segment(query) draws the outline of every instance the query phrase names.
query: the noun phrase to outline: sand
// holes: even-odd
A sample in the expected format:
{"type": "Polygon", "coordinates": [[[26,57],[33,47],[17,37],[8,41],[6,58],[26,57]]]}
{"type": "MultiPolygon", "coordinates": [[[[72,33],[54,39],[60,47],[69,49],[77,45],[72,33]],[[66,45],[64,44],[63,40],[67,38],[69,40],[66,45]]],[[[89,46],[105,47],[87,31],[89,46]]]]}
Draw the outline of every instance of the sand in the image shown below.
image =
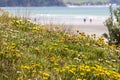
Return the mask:
{"type": "Polygon", "coordinates": [[[74,27],[71,27],[74,32],[76,32],[76,30],[80,30],[81,32],[85,32],[87,34],[91,34],[89,35],[93,34],[97,34],[95,35],[100,36],[104,34],[104,33],[108,33],[107,27],[102,24],[91,24],[93,25],[89,24],[80,24],[78,25],[71,25],[74,27]]]}
{"type": "MultiPolygon", "coordinates": [[[[87,34],[91,35],[91,34],[96,34],[97,36],[102,36],[104,33],[107,33],[108,34],[108,30],[107,30],[107,27],[102,22],[92,22],[91,24],[90,22],[86,22],[85,24],[84,22],[80,22],[80,23],[73,23],[71,22],[71,23],[69,23],[69,24],[67,23],[67,24],[63,24],[61,26],[62,26],[68,30],[72,31],[73,33],[75,33],[75,35],[77,30],[80,30],[81,32],[85,32],[87,34]]],[[[60,24],[59,25],[60,25],[60,24]]]]}
{"type": "MultiPolygon", "coordinates": [[[[59,21],[55,21],[49,20],[51,21],[44,21],[39,24],[41,24],[45,25],[48,24],[59,25],[61,27],[62,25],[62,29],[63,28],[69,31],[69,30],[73,32],[75,35],[76,33],[76,31],[79,30],[82,32],[85,32],[87,34],[91,34],[89,35],[93,34],[97,34],[95,35],[100,36],[105,33],[108,33],[107,27],[104,25],[104,21],[91,21],[93,22],[88,21],[84,22],[85,21],[61,21],[57,22],[59,21]]],[[[39,23],[38,21],[37,23],[39,23]]]]}

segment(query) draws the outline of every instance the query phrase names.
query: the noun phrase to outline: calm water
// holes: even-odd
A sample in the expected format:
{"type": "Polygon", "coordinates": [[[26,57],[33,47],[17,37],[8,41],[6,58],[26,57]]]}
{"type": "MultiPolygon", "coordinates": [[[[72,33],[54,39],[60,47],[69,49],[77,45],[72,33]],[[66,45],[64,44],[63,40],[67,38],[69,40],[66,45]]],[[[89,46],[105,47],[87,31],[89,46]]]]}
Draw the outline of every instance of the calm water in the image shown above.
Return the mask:
{"type": "Polygon", "coordinates": [[[83,19],[84,18],[88,19],[91,18],[97,21],[103,21],[108,18],[109,14],[109,8],[107,7],[2,7],[2,9],[9,11],[12,15],[23,16],[31,17],[33,20],[33,18],[37,18],[39,20],[44,21],[42,20],[46,21],[65,22],[63,21],[69,22],[74,21],[72,22],[77,21],[79,21],[83,19]]]}
{"type": "Polygon", "coordinates": [[[20,14],[28,12],[31,14],[49,14],[52,15],[50,14],[55,15],[89,15],[104,16],[108,16],[109,14],[109,8],[107,7],[71,7],[73,8],[65,7],[1,7],[4,9],[14,14],[19,14],[20,11],[20,14]]]}

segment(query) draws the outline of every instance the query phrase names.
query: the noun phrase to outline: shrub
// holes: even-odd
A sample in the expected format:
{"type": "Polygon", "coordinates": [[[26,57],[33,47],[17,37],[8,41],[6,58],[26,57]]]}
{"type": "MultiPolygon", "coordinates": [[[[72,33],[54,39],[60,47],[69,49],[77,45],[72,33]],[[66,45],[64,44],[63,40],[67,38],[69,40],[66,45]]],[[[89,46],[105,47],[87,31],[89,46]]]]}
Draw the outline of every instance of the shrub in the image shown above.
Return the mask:
{"type": "Polygon", "coordinates": [[[112,6],[110,6],[110,15],[111,13],[110,18],[108,18],[105,22],[106,27],[107,26],[109,34],[107,34],[105,33],[104,35],[108,40],[110,44],[116,44],[116,45],[120,44],[120,8],[118,8],[115,10],[112,9],[112,6]],[[115,20],[117,21],[114,21],[115,20]]]}

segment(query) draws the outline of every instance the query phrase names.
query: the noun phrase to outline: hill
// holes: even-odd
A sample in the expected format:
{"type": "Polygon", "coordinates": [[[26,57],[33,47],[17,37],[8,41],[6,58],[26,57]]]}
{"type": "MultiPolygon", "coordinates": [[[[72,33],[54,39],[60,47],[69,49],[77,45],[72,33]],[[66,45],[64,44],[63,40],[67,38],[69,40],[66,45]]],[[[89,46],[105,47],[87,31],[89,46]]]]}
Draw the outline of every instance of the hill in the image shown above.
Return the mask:
{"type": "Polygon", "coordinates": [[[87,4],[92,5],[97,5],[110,4],[110,3],[113,4],[120,4],[120,0],[63,0],[64,2],[64,3],[68,4],[81,5],[89,5],[87,4]]]}
{"type": "Polygon", "coordinates": [[[97,38],[95,34],[91,35],[87,35],[83,32],[77,30],[78,35],[73,35],[61,29],[61,27],[55,27],[52,25],[39,25],[32,23],[29,21],[25,19],[21,19],[12,17],[8,17],[8,14],[2,10],[0,10],[0,12],[4,12],[3,13],[0,17],[0,46],[0,80],[120,80],[120,46],[116,47],[115,45],[109,45],[105,42],[103,37],[99,37],[97,38]]]}
{"type": "Polygon", "coordinates": [[[12,6],[24,6],[22,7],[29,6],[65,6],[66,4],[79,5],[102,5],[111,3],[114,4],[120,4],[120,0],[0,0],[0,5],[1,7],[12,6]]]}
{"type": "Polygon", "coordinates": [[[0,0],[0,6],[4,7],[7,6],[64,6],[64,3],[60,0],[0,0]]]}

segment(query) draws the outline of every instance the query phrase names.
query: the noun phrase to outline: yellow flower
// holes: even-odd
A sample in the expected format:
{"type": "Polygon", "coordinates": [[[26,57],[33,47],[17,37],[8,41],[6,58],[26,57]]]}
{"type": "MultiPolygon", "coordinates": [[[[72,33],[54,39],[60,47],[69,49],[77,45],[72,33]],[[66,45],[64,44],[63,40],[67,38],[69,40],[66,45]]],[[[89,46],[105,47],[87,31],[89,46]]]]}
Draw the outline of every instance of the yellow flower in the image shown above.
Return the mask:
{"type": "Polygon", "coordinates": [[[48,77],[43,77],[43,80],[48,80],[48,77]]]}
{"type": "Polygon", "coordinates": [[[50,57],[50,62],[54,62],[55,61],[55,57],[50,57]]]}
{"type": "Polygon", "coordinates": [[[79,78],[78,78],[77,80],[83,80],[79,78]]]}
{"type": "Polygon", "coordinates": [[[34,50],[39,51],[39,48],[37,47],[35,47],[34,50]]]}
{"type": "Polygon", "coordinates": [[[31,68],[28,66],[22,66],[22,69],[25,69],[29,70],[31,68]]]}
{"type": "Polygon", "coordinates": [[[44,72],[43,74],[45,77],[49,77],[51,75],[49,74],[44,72]]]}
{"type": "Polygon", "coordinates": [[[33,67],[40,67],[40,64],[33,64],[33,67]]]}
{"type": "Polygon", "coordinates": [[[15,45],[10,45],[12,46],[8,46],[8,49],[14,49],[15,47],[15,45]]]}
{"type": "Polygon", "coordinates": [[[58,68],[54,68],[55,71],[58,72],[59,72],[59,69],[58,68]]]}
{"type": "Polygon", "coordinates": [[[46,30],[45,27],[40,27],[41,30],[44,31],[46,30]]]}
{"type": "Polygon", "coordinates": [[[85,74],[83,72],[79,74],[83,76],[85,74]]]}
{"type": "Polygon", "coordinates": [[[87,56],[83,55],[82,56],[83,59],[87,59],[87,56]]]}
{"type": "Polygon", "coordinates": [[[65,71],[64,67],[61,71],[60,69],[60,72],[64,72],[65,71]]]}
{"type": "Polygon", "coordinates": [[[40,71],[39,70],[39,74],[42,74],[44,72],[40,71]]]}
{"type": "Polygon", "coordinates": [[[31,71],[34,73],[37,71],[35,70],[31,71]]]}
{"type": "Polygon", "coordinates": [[[65,69],[69,69],[69,66],[66,66],[65,69]]]}
{"type": "Polygon", "coordinates": [[[64,51],[68,50],[68,48],[63,48],[64,51]]]}
{"type": "Polygon", "coordinates": [[[88,69],[85,71],[89,72],[92,70],[88,69]]]}
{"type": "Polygon", "coordinates": [[[68,71],[72,73],[75,75],[75,70],[77,69],[73,70],[75,69],[72,69],[68,71]]]}
{"type": "Polygon", "coordinates": [[[38,30],[32,29],[31,32],[33,33],[37,31],[38,30]]]}

